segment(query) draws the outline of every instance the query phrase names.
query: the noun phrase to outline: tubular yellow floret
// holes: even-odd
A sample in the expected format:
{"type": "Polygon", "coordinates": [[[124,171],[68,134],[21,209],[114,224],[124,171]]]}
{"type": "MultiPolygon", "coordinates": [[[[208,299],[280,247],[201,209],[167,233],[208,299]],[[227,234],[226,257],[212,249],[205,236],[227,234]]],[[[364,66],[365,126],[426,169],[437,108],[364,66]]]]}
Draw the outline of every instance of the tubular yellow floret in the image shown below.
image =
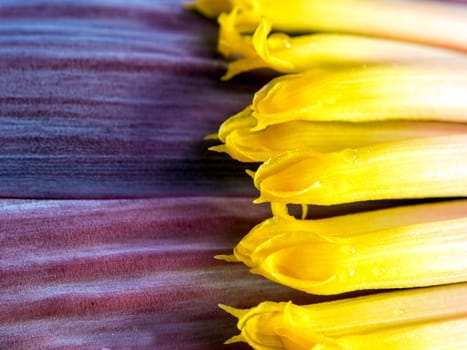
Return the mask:
{"type": "Polygon", "coordinates": [[[441,202],[402,206],[394,208],[375,210],[353,214],[341,215],[323,219],[301,220],[289,215],[285,206],[277,203],[272,203],[274,216],[257,225],[238,243],[234,250],[235,259],[242,262],[251,267],[253,263],[250,257],[258,246],[268,239],[285,232],[306,232],[315,233],[320,236],[349,237],[366,233],[391,229],[404,226],[413,225],[429,222],[442,222],[461,218],[467,214],[467,200],[453,200],[441,202]]]}
{"type": "Polygon", "coordinates": [[[461,282],[467,280],[467,263],[461,262],[467,251],[467,201],[457,201],[395,208],[317,220],[298,220],[292,217],[284,216],[271,218],[253,228],[248,235],[244,237],[234,249],[235,258],[250,267],[251,271],[281,284],[313,294],[335,294],[364,289],[402,288],[461,282]]]}
{"type": "Polygon", "coordinates": [[[271,21],[273,30],[289,33],[307,33],[319,31],[360,34],[397,39],[447,47],[467,51],[467,39],[458,33],[467,32],[467,13],[464,7],[452,4],[445,4],[428,1],[411,1],[397,2],[386,0],[381,1],[365,0],[292,0],[285,2],[281,0],[232,0],[232,7],[239,7],[239,14],[236,18],[235,25],[240,32],[251,33],[256,29],[260,22],[261,18],[267,18],[271,21]]]}
{"type": "Polygon", "coordinates": [[[228,15],[223,13],[219,18],[220,27],[219,44],[219,49],[222,54],[227,57],[238,55],[237,60],[230,62],[224,80],[246,71],[261,68],[270,68],[283,73],[296,73],[315,68],[323,67],[330,68],[370,64],[412,62],[426,63],[436,61],[458,61],[467,59],[465,55],[455,51],[386,39],[333,33],[324,33],[291,37],[283,33],[276,33],[269,35],[271,28],[271,22],[264,17],[253,36],[241,35],[235,27],[235,19],[239,10],[235,9],[228,15]]]}
{"type": "Polygon", "coordinates": [[[318,152],[332,152],[347,148],[355,148],[369,145],[413,138],[460,134],[467,134],[467,124],[431,122],[403,121],[368,122],[357,123],[343,122],[317,122],[296,120],[273,125],[259,131],[252,131],[256,124],[256,119],[251,115],[252,110],[250,106],[244,110],[226,120],[221,126],[216,137],[225,144],[212,147],[211,150],[225,152],[235,159],[244,162],[263,162],[270,158],[291,150],[308,150],[318,152]]]}
{"type": "Polygon", "coordinates": [[[318,153],[307,151],[291,151],[270,159],[259,167],[254,176],[254,184],[261,193],[257,202],[270,202],[327,205],[381,199],[399,199],[433,197],[452,197],[467,196],[467,169],[464,164],[467,157],[467,135],[445,136],[413,139],[338,151],[330,153],[318,153]]]}
{"type": "Polygon", "coordinates": [[[467,344],[467,283],[456,285],[418,289],[386,293],[303,306],[298,306],[291,303],[264,302],[250,309],[242,310],[221,306],[228,312],[238,318],[237,327],[242,333],[231,340],[246,342],[256,350],[327,350],[348,349],[371,350],[377,349],[406,350],[433,350],[443,349],[456,350],[465,348],[467,344]]]}
{"type": "Polygon", "coordinates": [[[465,60],[465,55],[454,51],[411,43],[396,41],[387,39],[337,33],[319,33],[292,37],[282,33],[274,33],[268,37],[272,26],[268,19],[263,18],[252,39],[253,46],[257,54],[265,63],[269,67],[283,73],[293,73],[302,72],[311,68],[349,66],[364,64],[408,62],[414,61],[419,62],[433,62],[433,60],[465,60]]]}
{"type": "Polygon", "coordinates": [[[293,120],[328,121],[348,121],[352,122],[394,120],[429,120],[463,122],[467,120],[467,65],[453,65],[447,68],[432,66],[383,65],[385,66],[362,66],[357,68],[329,70],[312,70],[299,74],[282,76],[274,79],[254,95],[251,112],[258,122],[254,130],[259,130],[267,126],[293,120]]]}
{"type": "Polygon", "coordinates": [[[291,0],[286,2],[279,0],[199,0],[187,4],[186,8],[196,10],[210,18],[214,18],[223,13],[238,7],[239,14],[235,19],[234,25],[240,32],[253,33],[262,18],[267,18],[271,21],[273,29],[289,33],[307,33],[319,31],[361,34],[410,41],[451,48],[458,50],[467,51],[467,39],[458,33],[467,32],[467,12],[464,7],[452,4],[439,4],[429,1],[413,1],[405,2],[362,0],[291,0]]]}

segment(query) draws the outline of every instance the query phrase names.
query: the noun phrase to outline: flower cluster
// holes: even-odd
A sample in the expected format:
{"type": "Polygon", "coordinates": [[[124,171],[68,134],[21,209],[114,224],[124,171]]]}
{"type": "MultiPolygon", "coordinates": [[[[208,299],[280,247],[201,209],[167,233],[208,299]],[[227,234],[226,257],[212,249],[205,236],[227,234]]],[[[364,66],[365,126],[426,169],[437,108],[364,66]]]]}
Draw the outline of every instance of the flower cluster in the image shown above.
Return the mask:
{"type": "Polygon", "coordinates": [[[281,284],[313,294],[331,295],[360,290],[426,287],[307,306],[267,302],[248,310],[239,310],[226,306],[221,307],[238,318],[241,334],[230,341],[245,341],[257,349],[459,349],[467,346],[466,284],[467,280],[467,201],[446,199],[467,196],[467,40],[458,33],[467,32],[467,10],[462,6],[424,1],[310,0],[269,1],[263,0],[199,1],[189,6],[209,17],[217,17],[220,26],[218,49],[229,61],[225,80],[249,70],[265,68],[288,74],[275,78],[254,95],[250,105],[224,122],[215,136],[222,144],[211,148],[243,162],[261,163],[257,169],[249,172],[260,194],[256,202],[270,202],[273,216],[253,228],[234,249],[233,255],[217,256],[223,260],[244,262],[252,271],[281,284]],[[306,219],[308,205],[333,205],[373,200],[443,198],[447,200],[320,219],[306,219]],[[287,204],[299,204],[304,208],[301,220],[289,214],[287,204]]]}

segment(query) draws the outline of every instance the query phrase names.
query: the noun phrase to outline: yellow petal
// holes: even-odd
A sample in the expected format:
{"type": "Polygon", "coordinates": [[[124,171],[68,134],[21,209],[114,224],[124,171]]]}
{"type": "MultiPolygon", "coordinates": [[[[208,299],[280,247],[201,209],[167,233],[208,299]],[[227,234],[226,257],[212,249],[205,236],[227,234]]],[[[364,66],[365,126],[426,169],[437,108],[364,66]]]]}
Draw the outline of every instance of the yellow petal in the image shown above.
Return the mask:
{"type": "Polygon", "coordinates": [[[351,237],[366,233],[391,229],[404,226],[413,225],[429,222],[441,222],[461,218],[467,214],[467,200],[453,200],[431,203],[402,206],[393,208],[376,210],[321,219],[305,220],[299,220],[289,215],[283,205],[273,202],[273,210],[274,216],[255,226],[237,245],[234,250],[235,257],[240,261],[251,267],[253,264],[250,257],[258,246],[270,238],[285,232],[307,232],[314,233],[320,236],[339,237],[351,237]]]}
{"type": "Polygon", "coordinates": [[[466,122],[467,116],[467,65],[454,65],[445,68],[429,66],[385,66],[364,66],[350,69],[322,70],[312,70],[299,74],[282,76],[273,80],[257,93],[253,99],[252,112],[258,123],[254,130],[260,130],[267,126],[293,120],[328,121],[349,121],[353,122],[391,120],[430,120],[466,122]]]}
{"type": "Polygon", "coordinates": [[[467,283],[454,285],[401,291],[303,306],[298,306],[291,303],[281,303],[265,302],[246,310],[238,310],[228,307],[227,311],[238,318],[238,328],[242,334],[234,340],[248,342],[254,349],[267,350],[287,349],[292,350],[327,350],[348,349],[371,350],[378,349],[405,350],[464,349],[467,345],[467,283]]]}
{"type": "MultiPolygon", "coordinates": [[[[252,33],[257,27],[261,18],[268,18],[271,22],[274,30],[296,33],[307,33],[319,31],[327,31],[362,34],[406,40],[453,48],[466,51],[467,47],[467,39],[458,33],[467,32],[467,14],[465,8],[460,5],[437,3],[429,1],[410,1],[398,2],[394,1],[354,0],[291,0],[286,2],[279,0],[231,0],[232,8],[238,8],[239,12],[235,25],[239,31],[252,33]]],[[[217,0],[211,0],[206,3],[215,4],[217,0]]]]}
{"type": "Polygon", "coordinates": [[[455,201],[451,202],[396,208],[318,220],[298,220],[291,217],[273,217],[256,226],[234,249],[235,257],[250,267],[252,272],[259,274],[276,282],[313,294],[334,294],[365,289],[401,288],[460,282],[467,280],[467,261],[463,264],[463,257],[467,252],[467,201],[455,201]]]}
{"type": "Polygon", "coordinates": [[[240,56],[237,60],[229,63],[227,72],[223,79],[228,79],[238,74],[249,70],[261,68],[270,68],[283,73],[295,73],[318,67],[338,67],[365,64],[409,62],[430,63],[436,61],[467,60],[465,55],[454,51],[427,46],[384,39],[353,35],[324,33],[291,37],[282,33],[275,33],[269,36],[271,29],[271,22],[264,17],[253,36],[241,35],[235,27],[235,19],[239,13],[236,8],[229,14],[222,14],[219,18],[220,27],[219,42],[219,50],[225,57],[240,56]]]}
{"type": "Polygon", "coordinates": [[[244,162],[263,162],[270,158],[291,150],[309,150],[319,152],[330,152],[348,148],[360,147],[369,145],[413,138],[460,134],[467,133],[467,124],[407,121],[365,122],[360,123],[340,122],[291,121],[273,125],[259,131],[252,131],[256,124],[256,120],[252,115],[251,106],[228,119],[221,125],[217,137],[226,144],[212,147],[212,150],[226,152],[234,159],[244,162]]]}
{"type": "Polygon", "coordinates": [[[329,153],[318,153],[307,151],[292,151],[273,158],[262,164],[254,175],[255,186],[260,192],[260,197],[257,202],[267,201],[285,203],[328,205],[369,200],[435,197],[452,197],[467,196],[467,168],[464,163],[467,158],[467,135],[454,135],[406,140],[345,150],[329,153]]]}

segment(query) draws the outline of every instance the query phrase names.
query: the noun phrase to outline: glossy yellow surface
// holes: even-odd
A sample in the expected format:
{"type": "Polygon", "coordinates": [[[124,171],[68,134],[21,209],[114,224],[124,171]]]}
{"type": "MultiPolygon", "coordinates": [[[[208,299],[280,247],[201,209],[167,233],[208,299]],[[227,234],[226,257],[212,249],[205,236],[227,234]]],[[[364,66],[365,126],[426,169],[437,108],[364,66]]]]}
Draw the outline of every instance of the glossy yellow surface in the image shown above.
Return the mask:
{"type": "Polygon", "coordinates": [[[452,197],[467,196],[467,168],[464,163],[467,158],[467,135],[447,136],[413,139],[343,150],[330,153],[319,153],[308,151],[291,151],[270,159],[261,165],[254,175],[254,184],[261,194],[257,202],[271,202],[305,204],[328,205],[371,200],[388,199],[400,199],[434,197],[452,197]]]}
{"type": "Polygon", "coordinates": [[[253,36],[240,34],[235,25],[235,20],[238,14],[237,9],[228,14],[224,13],[219,16],[219,42],[218,49],[226,57],[236,58],[228,64],[228,70],[222,79],[227,80],[240,73],[259,68],[269,68],[284,73],[295,73],[321,67],[327,68],[348,67],[364,64],[371,64],[413,62],[423,63],[444,62],[466,60],[466,55],[455,51],[386,39],[338,33],[317,33],[309,35],[292,36],[276,32],[271,35],[271,23],[267,18],[263,18],[253,36]]]}
{"type": "Polygon", "coordinates": [[[267,126],[293,120],[328,121],[348,121],[353,122],[395,120],[430,120],[463,122],[467,121],[467,65],[454,65],[446,68],[438,67],[395,65],[363,66],[351,69],[321,70],[313,70],[298,74],[281,76],[273,80],[254,95],[252,106],[252,114],[257,120],[256,131],[267,126]]]}
{"type": "Polygon", "coordinates": [[[256,126],[257,121],[252,115],[251,107],[247,107],[245,110],[226,120],[221,126],[216,136],[223,144],[211,148],[211,150],[228,153],[232,158],[244,162],[263,162],[290,150],[306,150],[324,153],[336,151],[347,148],[353,148],[394,141],[414,138],[461,134],[467,134],[467,124],[453,123],[406,121],[365,122],[360,123],[344,122],[319,122],[295,120],[273,125],[258,131],[251,130],[256,126]]]}
{"type": "Polygon", "coordinates": [[[212,18],[235,9],[239,10],[235,20],[235,26],[239,32],[253,33],[259,25],[262,18],[267,18],[275,31],[290,33],[330,32],[349,33],[381,37],[428,44],[455,49],[461,51],[467,51],[467,39],[458,33],[467,32],[467,12],[463,6],[451,4],[444,4],[423,0],[402,2],[387,0],[290,0],[285,2],[280,0],[199,0],[187,7],[196,9],[206,16],[212,18]]]}
{"type": "Polygon", "coordinates": [[[427,288],[387,293],[304,306],[298,306],[291,303],[283,303],[264,302],[250,309],[241,310],[221,305],[224,310],[238,318],[238,328],[242,333],[238,336],[231,338],[228,342],[246,342],[257,350],[277,350],[281,349],[292,350],[373,350],[377,349],[392,350],[437,350],[442,349],[455,350],[467,348],[467,283],[455,285],[427,288]]]}
{"type": "Polygon", "coordinates": [[[256,226],[239,243],[234,250],[235,260],[245,263],[252,271],[276,282],[313,294],[335,294],[364,289],[400,288],[461,282],[467,280],[467,263],[463,258],[467,253],[467,201],[454,201],[432,204],[418,205],[374,211],[318,220],[299,220],[276,211],[277,215],[256,226]]]}

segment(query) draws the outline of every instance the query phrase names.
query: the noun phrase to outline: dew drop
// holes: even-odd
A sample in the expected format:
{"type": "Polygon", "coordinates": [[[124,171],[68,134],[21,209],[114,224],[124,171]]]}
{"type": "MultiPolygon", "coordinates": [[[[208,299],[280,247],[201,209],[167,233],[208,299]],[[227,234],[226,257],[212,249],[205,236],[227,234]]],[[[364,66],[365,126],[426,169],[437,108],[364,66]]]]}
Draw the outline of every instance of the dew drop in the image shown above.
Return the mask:
{"type": "Polygon", "coordinates": [[[347,149],[341,152],[346,162],[353,163],[353,164],[357,165],[359,161],[358,160],[358,151],[355,149],[347,149]]]}
{"type": "Polygon", "coordinates": [[[402,316],[406,313],[405,309],[401,308],[399,308],[395,310],[395,314],[398,316],[402,316]]]}

